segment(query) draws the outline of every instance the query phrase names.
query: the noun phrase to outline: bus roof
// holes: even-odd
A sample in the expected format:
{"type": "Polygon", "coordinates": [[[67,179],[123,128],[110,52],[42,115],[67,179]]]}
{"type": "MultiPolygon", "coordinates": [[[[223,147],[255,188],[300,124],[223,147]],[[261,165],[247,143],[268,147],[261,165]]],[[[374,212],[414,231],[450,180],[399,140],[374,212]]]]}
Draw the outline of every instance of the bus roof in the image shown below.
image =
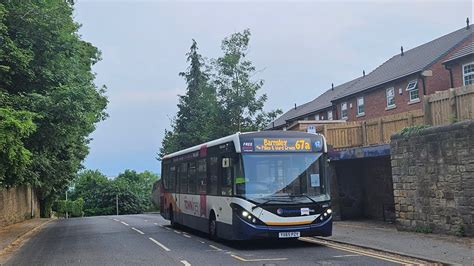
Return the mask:
{"type": "Polygon", "coordinates": [[[162,160],[167,159],[182,155],[200,150],[203,146],[207,147],[211,147],[230,142],[233,141],[236,153],[241,153],[240,140],[240,136],[252,137],[265,136],[269,137],[285,135],[290,136],[299,137],[310,134],[311,135],[319,135],[323,137],[324,141],[324,152],[327,152],[327,147],[325,139],[323,135],[296,131],[261,131],[257,132],[246,132],[244,133],[238,132],[234,134],[214,140],[184,149],[164,156],[162,160]]]}

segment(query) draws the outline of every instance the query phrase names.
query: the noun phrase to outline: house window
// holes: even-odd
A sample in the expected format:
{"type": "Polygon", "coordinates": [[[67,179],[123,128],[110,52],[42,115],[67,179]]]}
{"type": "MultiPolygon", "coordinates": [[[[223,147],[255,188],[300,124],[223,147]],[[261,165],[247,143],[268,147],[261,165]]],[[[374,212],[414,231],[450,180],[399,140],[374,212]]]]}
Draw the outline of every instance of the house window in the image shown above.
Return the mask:
{"type": "Polygon", "coordinates": [[[474,84],[474,62],[471,63],[470,63],[463,65],[463,77],[464,85],[474,84]]]}
{"type": "Polygon", "coordinates": [[[365,115],[365,110],[364,99],[363,97],[359,97],[358,99],[357,97],[357,115],[360,116],[365,115]]]}
{"type": "Polygon", "coordinates": [[[327,114],[328,120],[333,120],[333,115],[332,111],[328,111],[327,114]]]}
{"type": "Polygon", "coordinates": [[[395,98],[394,89],[393,87],[388,89],[387,88],[386,93],[387,107],[390,108],[396,107],[395,106],[395,98]]]}
{"type": "Polygon", "coordinates": [[[341,104],[341,117],[342,119],[346,119],[348,118],[347,103],[348,102],[345,102],[341,104]]]}
{"type": "Polygon", "coordinates": [[[319,114],[316,114],[315,116],[315,120],[318,121],[320,120],[320,118],[319,114]]]}
{"type": "Polygon", "coordinates": [[[420,101],[419,100],[419,92],[417,86],[417,80],[413,80],[409,82],[406,89],[407,90],[409,94],[409,98],[410,102],[420,101]]]}

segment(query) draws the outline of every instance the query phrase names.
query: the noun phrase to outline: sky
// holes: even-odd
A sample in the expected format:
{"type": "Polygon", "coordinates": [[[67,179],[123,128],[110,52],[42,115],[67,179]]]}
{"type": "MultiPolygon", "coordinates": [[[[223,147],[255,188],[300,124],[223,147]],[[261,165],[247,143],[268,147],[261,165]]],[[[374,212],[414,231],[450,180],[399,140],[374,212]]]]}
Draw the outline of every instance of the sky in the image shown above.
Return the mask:
{"type": "Polygon", "coordinates": [[[108,119],[97,124],[97,129],[91,136],[90,152],[84,164],[86,168],[99,170],[108,176],[116,176],[127,168],[139,171],[147,170],[159,173],[160,163],[156,158],[165,130],[170,128],[170,120],[177,112],[178,95],[184,93],[186,86],[184,80],[177,74],[187,69],[186,56],[193,38],[197,41],[200,53],[206,58],[216,58],[221,55],[220,44],[225,37],[248,28],[252,33],[248,57],[259,71],[255,77],[266,81],[260,93],[267,93],[268,99],[264,109],[268,111],[278,108],[286,111],[296,104],[300,105],[313,99],[329,88],[361,76],[364,69],[368,73],[394,55],[399,53],[402,45],[405,51],[465,26],[467,16],[472,22],[473,6],[471,1],[271,1],[148,1],[76,0],[74,18],[82,26],[79,32],[84,40],[90,42],[102,51],[102,60],[94,66],[97,86],[106,85],[109,102],[107,109],[108,119]]]}

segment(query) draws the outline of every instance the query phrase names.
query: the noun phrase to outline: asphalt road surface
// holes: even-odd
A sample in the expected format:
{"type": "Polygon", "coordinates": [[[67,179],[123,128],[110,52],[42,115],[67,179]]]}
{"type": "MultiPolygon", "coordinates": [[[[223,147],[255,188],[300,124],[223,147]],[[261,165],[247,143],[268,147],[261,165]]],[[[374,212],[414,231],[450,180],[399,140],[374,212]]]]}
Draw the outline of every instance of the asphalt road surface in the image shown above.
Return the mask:
{"type": "Polygon", "coordinates": [[[324,245],[312,242],[312,238],[286,241],[277,240],[263,241],[229,242],[216,242],[208,240],[206,235],[186,228],[174,229],[169,226],[169,222],[158,215],[149,214],[143,215],[108,216],[85,218],[78,218],[57,220],[49,224],[40,232],[22,246],[7,263],[7,265],[184,265],[311,265],[319,264],[332,265],[399,265],[404,261],[331,245],[324,245]]]}

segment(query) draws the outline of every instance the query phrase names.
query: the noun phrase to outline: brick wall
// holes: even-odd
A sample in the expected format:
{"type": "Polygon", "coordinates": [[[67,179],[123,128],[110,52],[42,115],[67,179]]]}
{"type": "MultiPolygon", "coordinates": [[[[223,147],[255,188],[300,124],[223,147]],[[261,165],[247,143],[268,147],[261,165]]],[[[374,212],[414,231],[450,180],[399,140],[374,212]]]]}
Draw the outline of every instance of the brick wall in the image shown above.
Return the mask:
{"type": "Polygon", "coordinates": [[[453,82],[454,88],[464,86],[463,76],[463,72],[462,65],[467,63],[471,63],[474,62],[474,56],[470,56],[456,61],[451,67],[453,76],[453,82]]]}
{"type": "Polygon", "coordinates": [[[34,190],[32,191],[30,187],[24,186],[7,189],[0,190],[0,228],[8,225],[26,220],[32,218],[32,204],[33,206],[33,216],[39,219],[40,215],[39,203],[36,197],[34,190]]]}
{"type": "Polygon", "coordinates": [[[474,120],[446,126],[433,127],[408,137],[398,135],[392,136],[391,147],[392,173],[397,224],[400,229],[417,230],[427,230],[441,233],[474,235],[473,223],[474,219],[474,120]]]}

